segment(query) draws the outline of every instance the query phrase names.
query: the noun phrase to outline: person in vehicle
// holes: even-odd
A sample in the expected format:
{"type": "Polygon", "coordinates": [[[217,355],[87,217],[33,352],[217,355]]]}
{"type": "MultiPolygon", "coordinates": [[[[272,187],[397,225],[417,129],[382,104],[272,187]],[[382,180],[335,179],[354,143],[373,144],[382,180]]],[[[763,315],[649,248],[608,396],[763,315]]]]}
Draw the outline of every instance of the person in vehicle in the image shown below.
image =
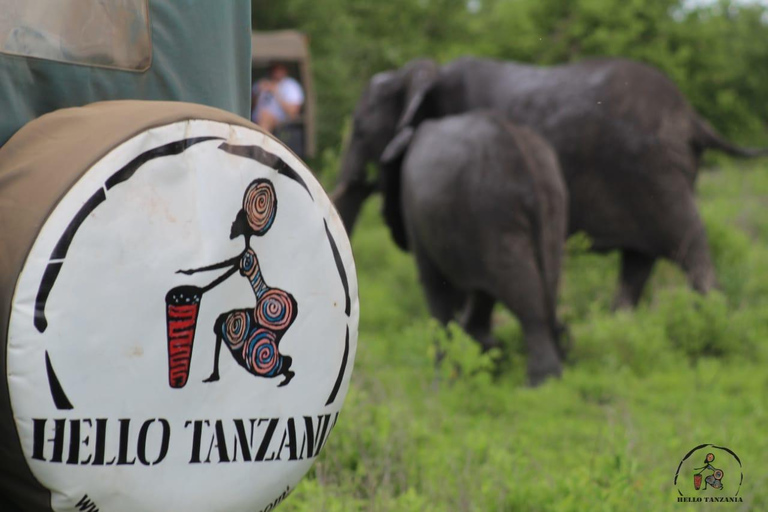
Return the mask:
{"type": "Polygon", "coordinates": [[[281,124],[294,120],[298,117],[305,100],[304,92],[298,81],[289,76],[288,69],[284,63],[275,62],[271,64],[269,71],[269,78],[260,80],[253,85],[252,98],[254,108],[252,112],[252,120],[270,133],[281,124]]]}

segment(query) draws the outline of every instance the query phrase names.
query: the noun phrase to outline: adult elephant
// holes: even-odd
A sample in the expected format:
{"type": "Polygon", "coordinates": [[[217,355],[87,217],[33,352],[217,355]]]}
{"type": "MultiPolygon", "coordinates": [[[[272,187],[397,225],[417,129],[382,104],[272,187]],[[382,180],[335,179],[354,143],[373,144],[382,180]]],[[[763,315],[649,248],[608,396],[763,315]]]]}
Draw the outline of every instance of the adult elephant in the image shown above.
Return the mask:
{"type": "Polygon", "coordinates": [[[561,329],[555,312],[561,259],[567,226],[567,193],[554,149],[532,130],[514,126],[498,114],[478,111],[422,122],[416,130],[409,127],[384,151],[381,168],[391,176],[398,176],[399,186],[387,189],[387,219],[394,236],[413,251],[431,314],[445,326],[461,304],[465,306],[460,322],[463,328],[487,349],[497,344],[491,336],[491,314],[496,301],[507,306],[519,318],[528,351],[528,377],[534,386],[549,376],[558,376],[562,369],[558,342],[561,329]]]}
{"type": "Polygon", "coordinates": [[[607,58],[551,67],[539,67],[466,56],[440,68],[431,60],[415,60],[398,70],[378,74],[371,79],[356,108],[352,135],[344,158],[334,200],[347,229],[351,232],[361,205],[371,192],[397,179],[381,172],[379,184],[366,180],[366,163],[378,161],[386,145],[405,127],[416,125],[426,118],[439,117],[486,107],[498,111],[517,124],[529,126],[545,137],[557,152],[570,195],[569,232],[584,231],[591,237],[595,251],[621,250],[620,285],[613,304],[617,307],[635,306],[657,258],[667,258],[682,266],[692,287],[703,294],[717,284],[704,228],[694,200],[694,186],[701,154],[707,149],[717,149],[735,156],[749,157],[766,154],[766,150],[740,148],[723,139],[687,102],[673,82],[655,68],[625,59],[607,58]]]}

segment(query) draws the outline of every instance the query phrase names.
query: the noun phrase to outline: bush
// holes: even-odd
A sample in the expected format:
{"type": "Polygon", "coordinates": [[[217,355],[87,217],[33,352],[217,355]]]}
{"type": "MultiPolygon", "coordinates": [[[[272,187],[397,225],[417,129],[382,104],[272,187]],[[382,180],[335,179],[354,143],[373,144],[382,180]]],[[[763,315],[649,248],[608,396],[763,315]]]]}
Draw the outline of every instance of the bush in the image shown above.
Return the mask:
{"type": "Polygon", "coordinates": [[[660,313],[661,320],[671,347],[683,353],[692,361],[708,356],[724,356],[728,354],[732,333],[729,333],[728,308],[724,297],[718,292],[712,292],[705,297],[687,289],[666,290],[660,297],[656,305],[660,313]]]}

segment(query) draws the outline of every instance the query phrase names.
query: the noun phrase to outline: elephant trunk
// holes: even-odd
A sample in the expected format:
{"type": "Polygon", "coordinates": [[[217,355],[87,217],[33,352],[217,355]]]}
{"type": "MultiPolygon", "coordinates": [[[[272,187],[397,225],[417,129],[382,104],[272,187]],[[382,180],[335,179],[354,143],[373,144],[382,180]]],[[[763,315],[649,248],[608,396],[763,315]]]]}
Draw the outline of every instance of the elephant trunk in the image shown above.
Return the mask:
{"type": "Polygon", "coordinates": [[[360,210],[364,201],[373,191],[375,187],[367,183],[350,182],[348,183],[339,183],[336,188],[332,193],[331,197],[348,234],[351,234],[357,219],[360,210]]]}
{"type": "Polygon", "coordinates": [[[348,233],[351,234],[363,203],[376,188],[375,184],[366,180],[366,171],[367,159],[362,150],[362,144],[353,137],[345,152],[338,182],[335,189],[330,196],[348,233]]]}

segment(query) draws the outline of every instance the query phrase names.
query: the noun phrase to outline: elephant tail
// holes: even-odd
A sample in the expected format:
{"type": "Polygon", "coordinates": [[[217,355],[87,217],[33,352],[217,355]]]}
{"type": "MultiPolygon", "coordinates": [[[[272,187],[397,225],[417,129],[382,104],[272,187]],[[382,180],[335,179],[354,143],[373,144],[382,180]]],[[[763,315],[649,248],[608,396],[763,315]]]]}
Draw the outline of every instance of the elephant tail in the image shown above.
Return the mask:
{"type": "Polygon", "coordinates": [[[727,140],[714,129],[708,121],[697,115],[695,121],[694,145],[702,150],[713,149],[721,151],[732,156],[744,158],[751,158],[764,156],[768,156],[768,148],[744,148],[732,143],[727,140]]]}
{"type": "Polygon", "coordinates": [[[532,229],[532,239],[535,249],[536,264],[539,269],[539,274],[541,278],[548,324],[557,352],[561,360],[565,360],[573,343],[570,332],[566,324],[560,322],[557,315],[556,306],[556,290],[551,283],[555,276],[550,275],[554,270],[545,259],[545,254],[547,250],[545,238],[542,231],[546,228],[542,220],[542,215],[541,211],[535,211],[531,217],[532,229]]]}
{"type": "Polygon", "coordinates": [[[548,267],[545,260],[546,247],[542,231],[545,229],[541,213],[538,208],[534,208],[530,217],[532,228],[531,234],[536,258],[536,264],[539,270],[539,274],[542,288],[546,304],[545,305],[547,313],[549,326],[552,333],[553,339],[557,342],[560,336],[562,328],[557,319],[556,306],[556,299],[553,294],[550,284],[551,277],[548,272],[548,267]]]}
{"type": "Polygon", "coordinates": [[[558,321],[556,307],[556,291],[560,261],[551,260],[555,256],[550,253],[551,237],[564,238],[565,233],[560,234],[552,222],[553,218],[547,218],[548,202],[553,198],[548,198],[545,190],[546,186],[538,180],[547,181],[545,176],[534,176],[538,168],[554,165],[557,170],[556,174],[559,178],[559,168],[554,151],[550,150],[538,136],[532,132],[517,129],[518,134],[525,134],[527,140],[517,144],[518,148],[531,172],[529,176],[531,189],[530,201],[525,205],[531,228],[531,240],[534,251],[535,262],[539,272],[544,299],[548,325],[561,357],[565,357],[562,342],[562,338],[566,328],[558,321]],[[535,154],[549,153],[551,161],[541,160],[528,151],[528,144],[536,145],[540,151],[535,154]]]}

